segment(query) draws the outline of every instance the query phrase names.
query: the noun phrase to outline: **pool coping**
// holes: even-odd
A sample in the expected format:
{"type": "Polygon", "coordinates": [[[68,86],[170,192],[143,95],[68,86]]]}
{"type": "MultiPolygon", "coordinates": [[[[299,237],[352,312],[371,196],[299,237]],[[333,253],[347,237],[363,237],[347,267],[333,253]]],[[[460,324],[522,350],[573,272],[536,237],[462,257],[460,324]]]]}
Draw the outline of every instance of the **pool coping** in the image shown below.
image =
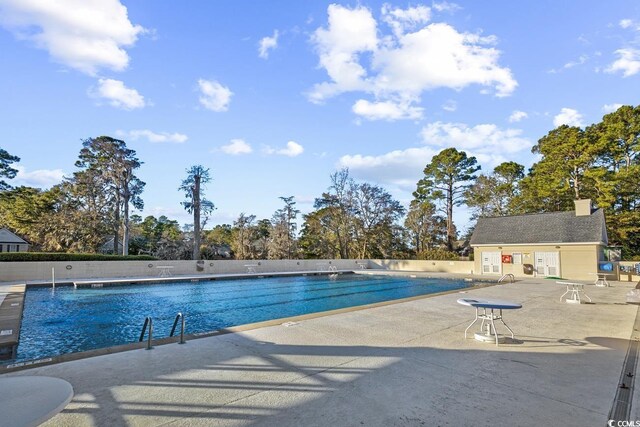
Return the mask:
{"type": "MultiPolygon", "coordinates": [[[[489,282],[483,282],[474,278],[474,281],[478,281],[482,284],[465,288],[438,292],[430,294],[420,295],[368,304],[306,314],[274,319],[234,326],[212,331],[184,335],[186,343],[191,340],[219,336],[251,330],[280,325],[339,314],[365,310],[373,308],[403,303],[449,294],[464,292],[464,289],[478,289],[500,285],[506,285],[505,283],[489,282]]],[[[62,363],[77,360],[146,348],[148,343],[144,342],[131,343],[74,353],[70,353],[39,359],[30,360],[8,364],[0,365],[0,375],[7,373],[15,372],[37,367],[62,363]]],[[[180,342],[180,336],[157,338],[152,343],[152,347],[180,342]]],[[[445,278],[434,276],[423,276],[427,278],[445,278]]]]}
{"type": "Polygon", "coordinates": [[[10,359],[16,355],[17,347],[18,346],[24,307],[24,300],[26,285],[20,284],[10,286],[7,292],[0,304],[0,360],[10,359]]]}

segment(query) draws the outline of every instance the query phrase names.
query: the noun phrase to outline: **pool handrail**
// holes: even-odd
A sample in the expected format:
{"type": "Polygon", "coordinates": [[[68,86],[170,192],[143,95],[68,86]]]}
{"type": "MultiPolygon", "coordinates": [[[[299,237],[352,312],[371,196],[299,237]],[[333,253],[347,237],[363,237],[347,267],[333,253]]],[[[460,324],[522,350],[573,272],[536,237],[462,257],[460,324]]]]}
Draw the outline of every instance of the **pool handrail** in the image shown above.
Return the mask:
{"type": "Polygon", "coordinates": [[[513,274],[509,273],[505,274],[498,280],[498,283],[501,283],[504,279],[509,278],[510,278],[510,283],[514,283],[515,281],[515,277],[513,274]]]}
{"type": "Polygon", "coordinates": [[[181,312],[177,313],[177,314],[175,319],[170,333],[170,337],[173,337],[177,326],[178,320],[181,320],[181,324],[180,339],[179,344],[185,344],[184,336],[185,328],[185,317],[181,312]]]}
{"type": "Polygon", "coordinates": [[[144,336],[148,326],[149,331],[148,336],[147,345],[146,349],[149,350],[153,348],[152,344],[153,336],[153,322],[151,317],[147,316],[145,319],[142,330],[140,335],[139,342],[143,342],[144,336]]]}

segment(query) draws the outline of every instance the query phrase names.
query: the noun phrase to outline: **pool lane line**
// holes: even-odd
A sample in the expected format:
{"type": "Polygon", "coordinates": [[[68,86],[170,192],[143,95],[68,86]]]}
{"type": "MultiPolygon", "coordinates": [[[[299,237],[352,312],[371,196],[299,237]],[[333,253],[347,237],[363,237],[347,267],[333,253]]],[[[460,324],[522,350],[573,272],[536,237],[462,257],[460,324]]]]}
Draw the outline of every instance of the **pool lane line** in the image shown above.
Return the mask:
{"type": "MultiPolygon", "coordinates": [[[[257,294],[249,294],[230,291],[216,292],[204,292],[202,294],[212,298],[202,302],[213,301],[231,301],[241,299],[269,297],[280,295],[286,295],[299,294],[307,292],[321,292],[332,291],[340,289],[361,288],[365,287],[384,286],[396,284],[393,280],[386,280],[375,283],[367,282],[368,283],[356,282],[328,282],[328,285],[312,284],[313,289],[300,289],[290,286],[278,286],[252,289],[251,291],[260,290],[260,291],[279,290],[277,289],[287,290],[284,292],[276,292],[257,294]],[[226,297],[219,298],[218,295],[235,294],[233,297],[226,297]],[[328,286],[332,283],[336,283],[343,286],[328,286]]],[[[388,289],[412,288],[418,286],[433,286],[441,284],[418,284],[407,282],[403,282],[397,287],[388,289]]],[[[171,298],[177,297],[183,295],[183,291],[177,291],[171,295],[162,294],[162,297],[171,298]]],[[[349,295],[347,294],[336,294],[335,296],[349,295]]],[[[335,295],[329,295],[324,298],[332,297],[335,295]]]]}
{"type": "MultiPolygon", "coordinates": [[[[351,289],[369,287],[378,287],[396,284],[393,280],[382,280],[376,283],[346,282],[329,282],[326,284],[313,284],[314,289],[296,289],[291,286],[283,286],[259,288],[259,290],[286,289],[286,292],[275,292],[249,295],[243,294],[237,294],[233,297],[229,297],[217,298],[217,295],[234,293],[232,291],[216,292],[209,292],[203,293],[209,299],[198,302],[198,304],[211,303],[222,301],[231,301],[252,298],[261,298],[279,296],[303,294],[307,292],[329,292],[340,289],[351,289]],[[344,286],[330,286],[332,283],[338,283],[344,286]]],[[[363,294],[369,292],[373,293],[388,290],[410,289],[419,286],[436,286],[442,284],[418,284],[410,282],[397,283],[400,286],[372,289],[369,291],[346,293],[335,294],[318,297],[298,299],[294,301],[303,301],[345,296],[355,294],[363,294]]],[[[84,301],[74,301],[74,304],[81,305],[92,305],[96,303],[88,298],[84,301]]],[[[183,291],[176,291],[173,295],[165,296],[168,298],[178,297],[184,293],[183,291]]],[[[245,306],[239,308],[251,308],[255,306],[245,306]]],[[[457,289],[467,288],[467,285],[457,289]]],[[[89,297],[98,296],[101,294],[96,294],[89,297]]],[[[257,308],[263,305],[258,305],[257,308]]]]}
{"type": "MultiPolygon", "coordinates": [[[[317,292],[330,292],[341,289],[351,289],[371,287],[371,292],[377,292],[381,290],[393,290],[405,288],[409,289],[418,286],[436,286],[441,284],[417,284],[409,282],[402,282],[398,283],[391,280],[386,280],[375,283],[349,282],[328,282],[325,284],[314,284],[314,289],[299,289],[289,286],[283,286],[253,289],[261,291],[265,290],[282,289],[287,292],[277,292],[248,295],[244,294],[237,294],[233,297],[228,297],[218,298],[217,296],[221,294],[227,294],[234,293],[230,291],[221,293],[213,292],[206,292],[202,294],[208,298],[197,303],[199,304],[223,301],[231,301],[252,298],[260,298],[289,295],[293,295],[317,292]],[[380,289],[381,286],[400,285],[390,288],[380,289]],[[338,283],[343,286],[331,286],[332,283],[338,283]]],[[[90,306],[96,304],[93,297],[100,298],[100,294],[93,294],[82,300],[74,300],[73,304],[77,306],[81,306],[85,305],[90,306]]],[[[183,295],[184,291],[177,292],[171,295],[162,295],[162,298],[174,298],[183,295]]],[[[343,293],[337,294],[327,295],[320,298],[329,298],[349,295],[352,293],[343,293]]],[[[319,298],[311,298],[296,299],[296,301],[315,300],[319,298]]],[[[352,294],[361,293],[367,293],[366,292],[355,292],[352,294]]],[[[465,286],[465,283],[460,284],[465,286]]],[[[463,287],[469,287],[468,285],[463,287]]]]}
{"type": "MultiPolygon", "coordinates": [[[[297,322],[335,315],[408,302],[450,294],[459,293],[461,289],[457,289],[387,301],[319,312],[264,321],[225,328],[209,332],[190,334],[184,336],[187,341],[197,339],[213,337],[279,325],[290,322],[297,322]]],[[[128,344],[54,356],[35,360],[30,360],[8,364],[0,364],[0,375],[7,373],[76,360],[146,348],[146,343],[135,342],[128,344]]],[[[180,337],[154,339],[154,346],[169,344],[179,342],[180,337]]],[[[488,283],[472,287],[476,289],[495,286],[499,283],[488,283]]]]}
{"type": "MultiPolygon", "coordinates": [[[[256,283],[248,283],[240,286],[218,287],[216,281],[212,281],[210,286],[203,284],[211,289],[203,289],[203,293],[207,295],[242,294],[258,290],[265,291],[279,289],[295,289],[302,288],[291,284],[277,284],[255,287],[256,283]],[[254,285],[252,289],[246,289],[250,285],[254,285]]],[[[382,278],[373,283],[374,279],[362,278],[352,282],[348,279],[336,279],[336,281],[326,281],[322,283],[309,283],[299,284],[308,287],[314,287],[307,291],[313,291],[339,288],[335,286],[328,287],[327,284],[337,284],[349,286],[370,286],[382,284],[391,283],[393,279],[388,276],[379,276],[382,278]]],[[[169,297],[176,296],[180,296],[184,294],[184,290],[177,289],[177,287],[168,291],[164,291],[163,296],[169,297]]],[[[80,290],[95,291],[94,294],[86,295],[89,297],[94,295],[98,296],[104,288],[92,288],[84,287],[80,290]]],[[[182,281],[173,283],[171,286],[176,285],[182,286],[185,285],[192,285],[192,283],[182,281]]],[[[136,294],[138,290],[137,288],[127,292],[122,293],[122,295],[132,294],[136,294]]],[[[405,282],[409,285],[415,285],[415,283],[405,282]]],[[[136,287],[141,285],[132,285],[136,287]]],[[[254,281],[256,279],[248,279],[254,281]]]]}

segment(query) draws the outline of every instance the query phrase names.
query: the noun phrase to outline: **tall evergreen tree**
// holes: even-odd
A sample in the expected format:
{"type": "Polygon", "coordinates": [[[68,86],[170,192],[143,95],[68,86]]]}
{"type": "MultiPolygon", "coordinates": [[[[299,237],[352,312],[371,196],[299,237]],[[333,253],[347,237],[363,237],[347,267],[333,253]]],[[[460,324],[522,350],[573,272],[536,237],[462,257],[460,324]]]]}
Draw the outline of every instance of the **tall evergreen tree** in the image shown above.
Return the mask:
{"type": "Polygon", "coordinates": [[[128,255],[128,244],[130,230],[129,225],[129,208],[131,204],[138,209],[142,209],[144,204],[140,196],[146,184],[136,176],[135,172],[142,164],[136,156],[136,152],[128,148],[124,141],[105,136],[94,138],[89,138],[83,141],[83,147],[75,164],[81,171],[73,175],[77,178],[81,173],[96,175],[109,198],[111,220],[114,239],[114,253],[119,253],[120,231],[122,227],[122,254],[128,255]]]}
{"type": "Polygon", "coordinates": [[[596,165],[597,160],[602,151],[602,147],[591,133],[580,128],[561,125],[539,140],[537,144],[532,148],[532,152],[543,156],[541,160],[534,166],[537,177],[541,178],[541,182],[534,184],[539,184],[538,192],[542,195],[547,195],[561,203],[563,199],[568,206],[573,205],[572,200],[589,197],[592,193],[591,173],[596,165]]]}
{"type": "Polygon", "coordinates": [[[332,208],[320,208],[303,216],[304,221],[301,230],[301,235],[299,241],[299,245],[305,259],[332,259],[340,257],[340,251],[337,237],[330,225],[332,218],[331,212],[332,208]]]}
{"type": "MultiPolygon", "coordinates": [[[[10,166],[12,163],[20,161],[19,157],[11,155],[4,149],[0,148],[0,178],[4,178],[13,179],[16,175],[18,171],[10,166]]],[[[4,180],[0,179],[0,192],[11,188],[4,180]]]]}
{"type": "Polygon", "coordinates": [[[183,180],[179,188],[184,192],[186,200],[182,202],[183,207],[193,216],[194,241],[193,248],[193,259],[196,260],[200,259],[201,231],[203,225],[201,221],[204,217],[205,224],[209,215],[215,208],[214,204],[202,196],[202,192],[206,188],[206,184],[212,180],[208,169],[200,165],[196,165],[186,170],[187,178],[183,180]]]}
{"type": "Polygon", "coordinates": [[[516,199],[519,193],[519,181],[524,178],[524,166],[514,162],[504,162],[495,167],[491,175],[480,175],[472,186],[465,192],[465,202],[473,211],[473,217],[488,216],[501,216],[513,214],[517,212],[516,199]]]}
{"type": "Polygon", "coordinates": [[[460,206],[464,201],[465,192],[477,178],[475,174],[480,168],[475,157],[468,157],[466,153],[452,147],[443,150],[432,158],[431,162],[424,168],[424,176],[417,184],[417,188],[413,195],[419,201],[434,201],[443,203],[447,224],[447,249],[451,251],[456,237],[455,226],[453,222],[453,210],[455,206],[460,206]]]}
{"type": "Polygon", "coordinates": [[[295,208],[296,203],[293,196],[279,198],[286,204],[283,208],[277,210],[274,214],[271,221],[271,232],[269,248],[269,257],[273,259],[292,259],[292,256],[295,251],[295,244],[297,225],[295,221],[300,211],[295,208]]]}
{"type": "Polygon", "coordinates": [[[600,205],[607,208],[607,215],[610,240],[623,246],[626,255],[640,255],[640,178],[640,112],[640,106],[633,107],[628,105],[621,107],[616,111],[604,116],[602,122],[597,127],[600,139],[605,148],[605,154],[600,162],[605,172],[601,172],[602,177],[598,191],[600,205]]]}
{"type": "Polygon", "coordinates": [[[244,259],[252,259],[252,248],[254,237],[254,222],[257,216],[253,215],[246,215],[245,213],[241,213],[237,219],[233,224],[233,232],[232,249],[236,259],[244,260],[244,259]]]}

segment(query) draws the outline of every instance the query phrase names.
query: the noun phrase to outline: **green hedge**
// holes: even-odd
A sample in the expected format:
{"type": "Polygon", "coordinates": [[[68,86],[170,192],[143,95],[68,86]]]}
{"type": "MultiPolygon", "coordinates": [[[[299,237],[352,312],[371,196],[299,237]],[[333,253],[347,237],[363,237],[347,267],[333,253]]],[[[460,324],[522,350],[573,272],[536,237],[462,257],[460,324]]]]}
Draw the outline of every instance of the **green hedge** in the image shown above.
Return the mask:
{"type": "Polygon", "coordinates": [[[422,252],[418,252],[417,257],[418,260],[460,260],[460,256],[457,253],[448,251],[443,249],[433,249],[431,250],[427,250],[422,252]]]}
{"type": "Polygon", "coordinates": [[[146,255],[132,255],[128,256],[96,254],[70,253],[49,253],[27,252],[13,252],[9,253],[0,253],[0,262],[22,262],[37,261],[41,262],[50,261],[122,261],[145,260],[156,260],[157,258],[146,255]]]}

